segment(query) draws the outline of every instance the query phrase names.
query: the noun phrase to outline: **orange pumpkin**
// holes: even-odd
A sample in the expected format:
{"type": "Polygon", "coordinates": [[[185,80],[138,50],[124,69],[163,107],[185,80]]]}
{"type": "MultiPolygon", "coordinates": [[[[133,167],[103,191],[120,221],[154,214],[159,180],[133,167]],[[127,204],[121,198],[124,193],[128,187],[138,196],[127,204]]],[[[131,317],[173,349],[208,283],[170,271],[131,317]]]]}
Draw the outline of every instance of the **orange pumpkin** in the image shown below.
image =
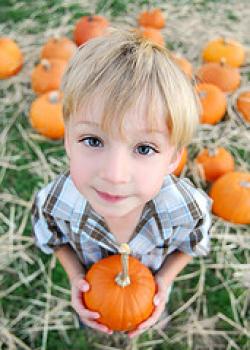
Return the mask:
{"type": "Polygon", "coordinates": [[[160,29],[164,28],[165,24],[165,20],[163,12],[159,9],[158,8],[150,10],[141,12],[138,17],[138,22],[140,26],[147,27],[151,27],[156,29],[160,29]]]}
{"type": "Polygon", "coordinates": [[[221,176],[228,172],[233,171],[235,166],[234,159],[230,153],[223,147],[219,147],[213,150],[211,149],[203,149],[198,155],[195,160],[198,165],[199,165],[201,172],[202,177],[207,181],[214,181],[221,176]]]}
{"type": "Polygon", "coordinates": [[[85,277],[90,285],[90,289],[83,294],[83,301],[86,307],[90,310],[98,312],[101,316],[97,321],[107,326],[110,329],[117,331],[128,331],[134,329],[151,315],[154,309],[153,300],[156,291],[156,287],[153,275],[147,267],[141,263],[135,258],[129,255],[129,246],[126,244],[121,244],[121,255],[117,254],[100,260],[90,268],[85,277]]]}
{"type": "Polygon", "coordinates": [[[203,64],[200,68],[197,73],[197,77],[201,83],[206,83],[213,84],[220,88],[223,92],[231,92],[235,90],[239,87],[240,83],[240,73],[238,68],[232,67],[225,63],[222,59],[220,63],[211,62],[203,64]]]}
{"type": "Polygon", "coordinates": [[[221,177],[213,183],[209,194],[213,200],[212,210],[214,214],[220,217],[233,223],[242,224],[250,224],[250,172],[230,172],[221,177]]]}
{"type": "Polygon", "coordinates": [[[186,166],[188,155],[187,148],[185,147],[184,146],[181,158],[179,163],[177,167],[173,173],[175,176],[179,176],[184,168],[185,164],[186,166]]]}
{"type": "Polygon", "coordinates": [[[102,36],[105,32],[109,24],[108,20],[105,17],[97,15],[92,15],[94,16],[83,16],[76,24],[73,35],[74,36],[74,40],[78,46],[95,37],[102,36]]]}
{"type": "Polygon", "coordinates": [[[164,38],[163,37],[160,31],[156,29],[149,27],[141,27],[139,30],[139,32],[143,37],[148,39],[153,42],[161,46],[164,46],[165,44],[164,38]]]}
{"type": "Polygon", "coordinates": [[[244,64],[245,60],[245,50],[243,46],[237,41],[223,38],[218,38],[208,42],[204,48],[202,52],[202,56],[204,61],[209,62],[219,62],[222,58],[230,65],[234,67],[238,67],[244,64]]]}
{"type": "Polygon", "coordinates": [[[192,78],[193,70],[192,64],[185,58],[179,54],[172,54],[172,56],[174,60],[184,73],[190,78],[192,78]]]}
{"type": "Polygon", "coordinates": [[[38,94],[45,93],[52,90],[56,90],[60,89],[62,77],[66,69],[67,65],[67,61],[59,59],[52,59],[48,60],[44,58],[33,70],[31,75],[31,79],[32,89],[38,94]]]}
{"type": "Polygon", "coordinates": [[[53,139],[61,139],[64,135],[64,126],[62,108],[62,95],[57,91],[51,91],[36,98],[31,105],[30,111],[29,115],[31,124],[33,128],[46,137],[53,139]]]}
{"type": "Polygon", "coordinates": [[[216,86],[212,84],[197,84],[196,88],[198,93],[202,107],[202,113],[200,117],[201,123],[208,124],[212,125],[218,123],[222,119],[225,114],[227,106],[227,102],[225,94],[216,86]]]}
{"type": "Polygon", "coordinates": [[[238,110],[243,118],[246,122],[250,123],[250,90],[248,91],[243,92],[238,96],[237,101],[237,106],[238,110]]]}
{"type": "Polygon", "coordinates": [[[45,58],[46,59],[54,59],[52,58],[60,59],[68,61],[74,54],[76,51],[77,46],[74,42],[66,37],[60,37],[54,36],[54,37],[48,40],[42,48],[41,53],[41,59],[45,58]]]}
{"type": "Polygon", "coordinates": [[[5,37],[1,37],[0,40],[0,79],[5,79],[10,77],[14,75],[19,72],[19,71],[22,67],[23,63],[23,56],[21,51],[19,47],[12,39],[5,37]]]}

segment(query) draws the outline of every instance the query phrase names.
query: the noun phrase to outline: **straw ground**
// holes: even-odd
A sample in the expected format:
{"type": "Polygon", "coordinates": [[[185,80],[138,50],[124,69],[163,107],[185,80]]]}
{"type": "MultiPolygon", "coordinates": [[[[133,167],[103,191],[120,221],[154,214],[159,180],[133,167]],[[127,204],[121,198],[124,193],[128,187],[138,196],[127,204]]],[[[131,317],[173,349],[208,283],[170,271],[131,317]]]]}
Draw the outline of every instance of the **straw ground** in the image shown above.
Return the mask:
{"type": "MultiPolygon", "coordinates": [[[[31,127],[28,120],[28,112],[32,101],[35,97],[30,86],[30,72],[38,60],[41,46],[52,34],[65,34],[71,36],[75,21],[82,15],[97,12],[106,16],[115,26],[132,27],[136,25],[136,14],[146,6],[146,1],[132,0],[82,1],[72,0],[37,1],[25,0],[4,0],[0,6],[0,32],[13,38],[19,43],[25,56],[25,65],[17,76],[1,82],[0,99],[0,253],[0,300],[0,348],[9,350],[26,349],[54,349],[119,349],[238,350],[248,350],[250,346],[249,328],[250,274],[250,247],[249,226],[231,224],[216,217],[213,217],[211,254],[205,258],[194,259],[176,280],[169,304],[168,330],[164,331],[157,329],[151,330],[131,342],[124,336],[116,334],[110,338],[93,332],[80,330],[76,316],[72,313],[68,281],[62,269],[53,256],[45,256],[36,249],[31,235],[30,210],[34,193],[67,167],[62,141],[52,142],[37,134],[31,127]]],[[[233,37],[249,47],[250,10],[248,0],[237,1],[153,1],[152,5],[161,7],[167,15],[167,24],[163,32],[168,47],[184,54],[197,68],[200,63],[200,51],[206,41],[218,35],[233,37]]],[[[189,147],[189,161],[182,174],[191,178],[197,185],[208,191],[208,185],[201,180],[192,160],[203,146],[223,145],[233,153],[238,170],[250,171],[250,142],[249,131],[238,120],[231,108],[225,119],[216,126],[201,126],[198,134],[189,147]]],[[[250,65],[241,68],[243,87],[250,81],[250,65]]],[[[227,97],[231,106],[231,96],[227,97]]]]}

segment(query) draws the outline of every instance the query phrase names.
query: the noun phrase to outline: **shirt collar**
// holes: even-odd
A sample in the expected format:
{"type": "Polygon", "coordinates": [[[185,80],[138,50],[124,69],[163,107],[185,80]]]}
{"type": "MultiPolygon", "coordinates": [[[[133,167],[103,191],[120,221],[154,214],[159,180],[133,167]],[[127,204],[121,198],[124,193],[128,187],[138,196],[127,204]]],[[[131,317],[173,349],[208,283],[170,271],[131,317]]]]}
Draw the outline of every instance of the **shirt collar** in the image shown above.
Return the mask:
{"type": "MultiPolygon", "coordinates": [[[[73,231],[79,233],[83,231],[92,231],[91,235],[96,239],[103,239],[104,245],[114,243],[109,234],[108,228],[100,215],[94,211],[90,205],[77,189],[74,184],[68,172],[59,176],[54,182],[47,197],[43,207],[43,211],[56,218],[70,222],[73,231]]],[[[184,214],[180,209],[181,204],[185,208],[185,201],[181,195],[179,201],[179,207],[173,207],[171,199],[174,191],[174,187],[178,186],[179,179],[171,175],[165,177],[161,190],[157,196],[146,204],[139,223],[137,229],[147,224],[148,227],[156,224],[159,230],[160,226],[164,228],[171,228],[175,226],[190,225],[192,221],[189,216],[184,214]],[[161,219],[159,223],[159,216],[161,219]]],[[[188,208],[194,221],[200,219],[202,215],[200,208],[192,203],[192,207],[188,208]]],[[[152,241],[155,237],[152,231],[152,241]]],[[[187,202],[186,207],[189,207],[187,202]]]]}
{"type": "Polygon", "coordinates": [[[194,188],[193,184],[187,179],[182,179],[177,177],[173,175],[169,175],[165,177],[163,184],[159,193],[153,200],[155,207],[157,213],[162,214],[161,217],[164,217],[167,225],[174,227],[175,226],[187,226],[193,225],[194,222],[202,218],[202,212],[191,193],[190,188],[194,188]],[[189,187],[189,190],[186,188],[189,187]]]}

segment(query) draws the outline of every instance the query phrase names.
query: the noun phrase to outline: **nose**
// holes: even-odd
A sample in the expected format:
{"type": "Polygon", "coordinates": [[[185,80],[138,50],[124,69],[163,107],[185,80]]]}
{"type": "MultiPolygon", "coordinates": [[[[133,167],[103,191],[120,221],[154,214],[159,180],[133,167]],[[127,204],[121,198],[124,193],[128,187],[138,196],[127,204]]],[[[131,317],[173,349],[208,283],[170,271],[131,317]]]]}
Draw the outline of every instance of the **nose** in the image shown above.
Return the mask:
{"type": "Polygon", "coordinates": [[[129,158],[129,157],[126,152],[127,151],[122,150],[117,147],[117,148],[109,152],[103,160],[100,172],[100,175],[101,179],[105,181],[110,183],[117,184],[127,183],[130,181],[131,175],[131,164],[129,158]]]}

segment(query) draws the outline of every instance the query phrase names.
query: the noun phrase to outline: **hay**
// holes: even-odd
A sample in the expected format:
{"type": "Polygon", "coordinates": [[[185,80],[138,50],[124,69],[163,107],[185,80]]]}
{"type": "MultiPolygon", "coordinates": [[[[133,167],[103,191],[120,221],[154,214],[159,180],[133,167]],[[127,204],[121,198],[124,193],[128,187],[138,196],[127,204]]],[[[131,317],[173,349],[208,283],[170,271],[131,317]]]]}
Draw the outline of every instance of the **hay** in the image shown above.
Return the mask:
{"type": "MultiPolygon", "coordinates": [[[[55,258],[42,259],[34,247],[33,239],[30,234],[29,217],[34,192],[52,179],[67,167],[67,161],[61,141],[49,141],[34,132],[29,124],[28,117],[30,105],[35,96],[30,88],[30,72],[38,61],[41,47],[53,34],[70,36],[75,22],[74,11],[94,12],[98,2],[85,0],[56,2],[48,8],[47,1],[41,0],[34,9],[31,16],[12,26],[7,21],[0,24],[0,32],[15,39],[21,47],[25,58],[24,66],[20,73],[11,79],[1,81],[0,100],[0,240],[0,280],[1,284],[0,297],[3,301],[3,305],[0,309],[0,348],[11,350],[24,349],[48,349],[48,337],[50,333],[56,332],[60,334],[62,342],[69,343],[70,330],[78,328],[78,322],[70,307],[70,294],[69,290],[54,282],[53,272],[55,267],[55,258]],[[13,184],[13,177],[19,179],[18,174],[26,174],[21,185],[30,184],[29,199],[21,193],[17,182],[13,184]],[[38,22],[44,11],[47,12],[49,23],[38,22]],[[64,14],[59,16],[57,12],[63,8],[64,14]],[[35,178],[37,185],[30,185],[35,178]]],[[[177,347],[181,344],[194,350],[206,349],[249,350],[249,310],[250,292],[249,225],[235,225],[213,216],[211,253],[207,258],[193,259],[185,273],[177,277],[170,304],[172,312],[166,319],[161,321],[144,335],[130,341],[124,334],[116,334],[112,337],[98,334],[89,330],[84,333],[91,347],[97,349],[152,349],[162,346],[177,347]],[[210,296],[221,291],[226,293],[231,316],[222,309],[213,313],[210,296]],[[208,278],[212,274],[216,280],[216,285],[211,285],[208,278]],[[161,324],[167,322],[167,330],[161,330],[161,324]]],[[[162,31],[168,46],[173,50],[182,54],[192,62],[196,71],[201,63],[200,51],[208,40],[221,35],[234,38],[248,47],[248,58],[245,66],[241,68],[242,81],[240,89],[228,96],[228,111],[223,121],[215,126],[201,125],[195,138],[189,148],[189,160],[181,175],[190,177],[197,186],[209,191],[209,185],[201,178],[194,159],[201,149],[208,146],[224,146],[234,155],[237,170],[250,171],[250,138],[249,130],[238,114],[235,104],[238,94],[249,86],[250,72],[250,39],[249,35],[250,9],[248,0],[240,1],[173,1],[154,1],[154,5],[160,6],[166,13],[167,25],[162,31]]],[[[136,15],[145,7],[139,6],[139,1],[126,5],[127,12],[112,19],[112,1],[105,1],[100,12],[110,19],[115,26],[130,27],[136,26],[136,15]]],[[[13,10],[22,9],[28,5],[23,1],[16,1],[13,10]]],[[[73,345],[65,344],[65,348],[73,345]]]]}

